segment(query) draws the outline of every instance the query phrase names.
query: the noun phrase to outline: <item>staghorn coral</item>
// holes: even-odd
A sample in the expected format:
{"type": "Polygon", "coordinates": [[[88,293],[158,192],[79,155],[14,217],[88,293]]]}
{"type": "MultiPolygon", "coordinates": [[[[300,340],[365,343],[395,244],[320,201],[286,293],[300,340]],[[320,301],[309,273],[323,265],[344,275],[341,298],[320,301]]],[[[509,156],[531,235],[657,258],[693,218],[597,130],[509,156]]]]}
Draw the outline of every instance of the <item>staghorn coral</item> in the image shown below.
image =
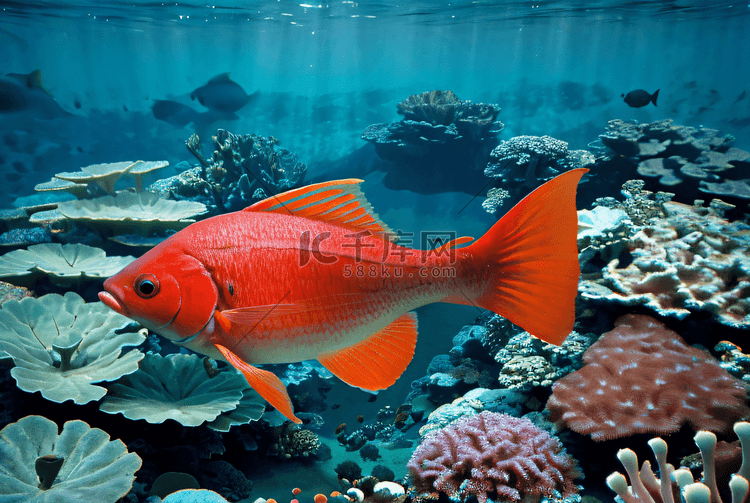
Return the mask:
{"type": "Polygon", "coordinates": [[[494,500],[534,502],[544,497],[559,499],[576,494],[578,489],[572,481],[580,476],[575,460],[566,454],[558,440],[534,425],[529,420],[488,412],[483,412],[474,416],[463,418],[440,430],[430,433],[415,451],[407,466],[418,499],[437,499],[437,491],[445,492],[451,499],[464,501],[472,495],[481,503],[485,503],[490,497],[494,500]]]}
{"type": "Polygon", "coordinates": [[[644,227],[636,228],[616,256],[609,254],[600,273],[591,273],[591,267],[583,268],[588,272],[579,286],[579,291],[584,299],[631,306],[636,305],[647,307],[662,315],[681,319],[698,312],[710,313],[720,324],[742,328],[750,325],[750,256],[747,252],[750,236],[745,223],[728,221],[721,216],[726,205],[714,199],[708,208],[665,201],[658,206],[667,214],[665,218],[649,220],[644,227]]]}
{"type": "Polygon", "coordinates": [[[727,431],[733,422],[750,413],[746,400],[746,392],[742,382],[728,374],[717,361],[704,352],[686,345],[680,336],[649,316],[641,315],[626,315],[616,319],[615,329],[605,334],[584,353],[583,360],[586,365],[581,369],[557,381],[553,386],[553,392],[547,404],[551,421],[556,421],[583,435],[589,435],[596,441],[625,437],[639,433],[669,434],[678,430],[687,422],[694,430],[703,429],[718,432],[727,431]]]}

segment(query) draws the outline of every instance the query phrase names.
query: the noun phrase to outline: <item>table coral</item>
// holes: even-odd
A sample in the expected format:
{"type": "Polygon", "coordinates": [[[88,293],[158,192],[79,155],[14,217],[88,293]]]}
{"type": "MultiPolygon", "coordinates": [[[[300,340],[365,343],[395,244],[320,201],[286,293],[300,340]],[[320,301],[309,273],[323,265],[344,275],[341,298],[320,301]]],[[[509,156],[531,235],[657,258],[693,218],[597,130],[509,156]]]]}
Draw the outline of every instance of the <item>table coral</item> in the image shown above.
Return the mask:
{"type": "Polygon", "coordinates": [[[668,188],[680,185],[679,195],[690,202],[702,192],[723,196],[735,203],[750,198],[750,187],[745,179],[737,179],[750,165],[750,153],[730,146],[734,139],[731,135],[720,135],[718,130],[703,127],[697,128],[674,124],[672,119],[661,120],[650,123],[641,123],[616,119],[609,121],[606,132],[598,137],[603,147],[599,149],[601,154],[600,172],[615,173],[624,173],[631,177],[636,170],[640,176],[657,179],[659,184],[668,188]]]}
{"type": "Polygon", "coordinates": [[[649,316],[641,315],[626,315],[616,319],[615,329],[605,334],[584,353],[584,367],[556,382],[547,405],[551,421],[562,423],[580,434],[589,435],[596,441],[625,437],[639,433],[669,434],[677,431],[687,422],[694,430],[703,429],[718,432],[727,431],[735,421],[750,413],[746,399],[746,392],[742,382],[728,374],[715,359],[703,351],[687,346],[680,336],[649,316]]]}
{"type": "Polygon", "coordinates": [[[632,306],[637,305],[647,306],[663,316],[684,318],[693,312],[708,312],[720,323],[733,327],[750,327],[750,256],[747,252],[750,235],[750,227],[741,222],[729,222],[721,216],[723,207],[715,199],[708,208],[669,202],[662,203],[666,218],[652,219],[627,239],[627,253],[607,262],[599,274],[587,275],[580,284],[579,290],[583,298],[632,306]]]}
{"type": "Polygon", "coordinates": [[[527,502],[539,501],[542,497],[563,498],[578,493],[573,480],[580,476],[575,460],[564,452],[560,441],[534,425],[529,420],[490,412],[483,412],[477,415],[463,418],[442,429],[430,433],[415,451],[407,466],[419,500],[438,498],[438,491],[444,492],[450,499],[465,501],[471,496],[475,496],[480,503],[484,503],[489,499],[500,501],[527,502]]]}

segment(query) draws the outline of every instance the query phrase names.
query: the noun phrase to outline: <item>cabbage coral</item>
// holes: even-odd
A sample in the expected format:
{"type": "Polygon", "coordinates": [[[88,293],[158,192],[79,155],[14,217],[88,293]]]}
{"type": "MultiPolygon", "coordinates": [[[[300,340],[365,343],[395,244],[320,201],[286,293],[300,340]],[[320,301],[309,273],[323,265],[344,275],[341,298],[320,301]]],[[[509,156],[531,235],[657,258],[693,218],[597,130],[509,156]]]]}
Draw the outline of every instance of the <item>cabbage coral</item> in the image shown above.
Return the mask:
{"type": "Polygon", "coordinates": [[[64,295],[49,294],[39,298],[28,297],[18,301],[12,300],[4,303],[0,309],[0,350],[8,353],[16,366],[10,372],[21,390],[32,393],[39,390],[44,398],[60,403],[71,399],[78,405],[101,399],[107,389],[93,384],[103,381],[113,381],[128,373],[135,372],[144,354],[135,349],[122,355],[122,347],[140,345],[145,339],[145,334],[134,331],[139,327],[123,315],[115,313],[100,302],[87,303],[77,294],[69,292],[64,295]]]}
{"type": "Polygon", "coordinates": [[[67,503],[88,503],[94,501],[102,503],[115,503],[131,489],[134,479],[134,474],[141,466],[141,460],[137,454],[129,452],[121,440],[111,440],[108,434],[81,421],[69,421],[65,423],[62,432],[58,434],[58,426],[52,421],[40,416],[27,416],[3,428],[0,433],[0,502],[67,503]],[[43,467],[51,461],[55,466],[52,472],[43,467]]]}
{"type": "MultiPolygon", "coordinates": [[[[149,352],[141,364],[138,371],[121,379],[109,387],[109,393],[100,407],[102,411],[113,414],[120,413],[132,420],[143,419],[150,423],[161,423],[170,418],[185,426],[197,426],[207,421],[213,421],[223,412],[237,408],[243,395],[243,390],[249,386],[243,376],[234,369],[208,375],[202,359],[198,355],[174,354],[164,357],[149,352]]],[[[222,420],[218,429],[232,425],[222,420]]]]}

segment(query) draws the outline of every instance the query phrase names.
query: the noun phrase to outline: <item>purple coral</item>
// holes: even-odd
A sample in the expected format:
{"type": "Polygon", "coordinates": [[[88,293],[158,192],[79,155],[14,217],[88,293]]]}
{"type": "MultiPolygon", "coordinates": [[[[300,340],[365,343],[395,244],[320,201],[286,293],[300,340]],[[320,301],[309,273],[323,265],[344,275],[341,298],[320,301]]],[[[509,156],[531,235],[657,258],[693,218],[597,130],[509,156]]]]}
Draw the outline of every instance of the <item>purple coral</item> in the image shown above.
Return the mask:
{"type": "Polygon", "coordinates": [[[471,495],[475,495],[480,503],[484,503],[489,498],[517,502],[522,501],[527,502],[540,501],[542,496],[563,498],[577,493],[577,487],[572,480],[582,476],[574,459],[565,453],[559,440],[536,426],[528,420],[491,412],[483,412],[477,415],[462,418],[441,429],[428,434],[413,454],[407,466],[414,486],[422,498],[436,496],[436,491],[442,491],[452,498],[464,500],[471,495]]]}

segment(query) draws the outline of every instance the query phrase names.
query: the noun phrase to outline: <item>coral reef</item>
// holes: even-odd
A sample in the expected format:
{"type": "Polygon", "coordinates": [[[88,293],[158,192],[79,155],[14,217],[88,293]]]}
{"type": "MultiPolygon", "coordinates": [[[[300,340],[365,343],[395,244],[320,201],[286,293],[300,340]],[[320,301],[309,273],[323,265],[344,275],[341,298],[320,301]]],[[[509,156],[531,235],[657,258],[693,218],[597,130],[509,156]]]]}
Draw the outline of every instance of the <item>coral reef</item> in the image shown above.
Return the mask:
{"type": "Polygon", "coordinates": [[[131,256],[120,257],[116,256],[108,257],[102,249],[80,244],[69,244],[47,243],[30,246],[25,250],[15,250],[0,256],[0,278],[13,278],[16,283],[20,278],[26,284],[32,284],[37,278],[35,272],[48,275],[54,284],[65,287],[80,281],[85,278],[94,278],[99,279],[106,278],[116,273],[136,258],[131,256]]]}
{"type": "Polygon", "coordinates": [[[53,207],[53,206],[38,208],[21,208],[10,210],[0,210],[0,249],[8,251],[36,244],[48,242],[52,240],[51,233],[44,229],[37,227],[33,227],[29,222],[29,218],[32,213],[53,207]]]}
{"type": "MultiPolygon", "coordinates": [[[[215,149],[211,158],[205,159],[200,152],[201,147],[200,140],[195,134],[186,141],[187,148],[200,162],[200,170],[186,172],[173,179],[173,185],[168,189],[178,198],[185,192],[178,189],[198,185],[203,193],[212,197],[212,201],[206,201],[212,214],[240,210],[261,199],[301,186],[306,174],[307,168],[305,164],[297,160],[297,156],[288,150],[278,147],[279,141],[272,136],[266,137],[252,134],[246,135],[239,135],[220,129],[213,138],[215,149]],[[186,177],[194,180],[198,177],[197,184],[186,183],[182,180],[186,177]]],[[[196,188],[187,188],[188,192],[194,192],[196,188]]],[[[166,187],[162,186],[159,190],[164,191],[166,187]]]]}
{"type": "MultiPolygon", "coordinates": [[[[701,501],[721,502],[724,490],[717,485],[721,477],[716,475],[724,470],[715,455],[717,444],[715,435],[707,431],[699,431],[693,439],[700,450],[703,468],[703,479],[699,482],[695,481],[690,470],[686,468],[675,469],[672,465],[667,463],[667,442],[657,437],[648,442],[654,454],[660,478],[656,477],[649,461],[644,461],[639,471],[637,455],[631,449],[621,449],[617,455],[630,479],[630,487],[624,474],[615,471],[607,478],[607,484],[618,496],[617,501],[627,503],[642,503],[646,502],[667,503],[674,503],[676,494],[681,494],[683,502],[694,503],[701,501]]],[[[748,496],[750,473],[750,423],[741,422],[734,425],[734,430],[742,443],[743,463],[738,473],[734,474],[729,484],[733,503],[742,503],[748,496]]]]}
{"type": "Polygon", "coordinates": [[[746,225],[740,221],[729,222],[722,215],[726,205],[715,199],[707,208],[663,201],[654,207],[666,213],[665,218],[644,218],[644,225],[622,235],[616,246],[603,246],[600,255],[593,250],[582,251],[581,259],[584,276],[578,290],[584,299],[629,306],[644,306],[654,310],[660,315],[682,319],[693,313],[708,313],[718,322],[731,327],[746,327],[750,324],[750,258],[746,252],[749,241],[746,225]],[[600,271],[590,263],[595,256],[603,266],[600,271]]]}
{"type": "Polygon", "coordinates": [[[0,456],[4,460],[0,465],[0,498],[4,501],[16,501],[88,503],[94,501],[105,503],[115,503],[129,491],[134,481],[134,474],[141,466],[141,459],[134,453],[129,453],[125,445],[120,440],[111,440],[108,434],[79,420],[66,422],[58,435],[58,425],[42,416],[28,416],[6,426],[0,432],[0,456]]]}
{"type": "Polygon", "coordinates": [[[746,392],[742,382],[728,374],[715,359],[703,351],[687,346],[680,336],[649,316],[643,315],[626,315],[616,319],[615,329],[605,334],[584,353],[583,360],[586,365],[581,369],[557,381],[553,386],[553,392],[547,404],[551,421],[560,422],[578,433],[591,436],[593,440],[600,441],[643,433],[668,434],[677,431],[685,422],[695,430],[704,429],[717,432],[727,431],[733,422],[750,413],[746,400],[746,392]]]}
{"type": "Polygon", "coordinates": [[[120,379],[108,387],[108,393],[101,405],[100,410],[112,414],[120,413],[132,420],[143,419],[150,423],[161,423],[171,418],[184,426],[196,426],[208,421],[213,421],[223,412],[236,408],[240,401],[247,383],[240,373],[233,369],[216,373],[213,377],[207,373],[202,358],[197,355],[173,354],[163,357],[157,354],[149,353],[142,361],[137,371],[120,379]]]}
{"type": "Polygon", "coordinates": [[[123,346],[138,346],[146,339],[143,333],[135,331],[138,326],[125,317],[114,312],[99,302],[87,303],[75,293],[69,292],[64,295],[48,294],[39,298],[28,297],[19,301],[11,300],[4,303],[0,309],[0,349],[11,356],[15,365],[10,371],[19,388],[30,393],[40,391],[45,399],[59,403],[69,400],[82,404],[101,399],[108,390],[95,384],[104,381],[113,381],[138,369],[138,363],[144,356],[139,350],[131,350],[123,354],[123,346]]]}
{"type": "Polygon", "coordinates": [[[30,218],[30,222],[40,224],[54,224],[59,227],[68,223],[80,223],[106,235],[135,233],[141,235],[148,235],[153,232],[164,232],[168,230],[178,230],[194,222],[196,217],[206,212],[206,207],[202,203],[187,201],[177,201],[165,199],[153,193],[147,192],[137,194],[129,192],[120,192],[113,196],[105,196],[97,198],[62,202],[58,205],[57,209],[35,213],[30,218]]]}
{"type": "Polygon", "coordinates": [[[222,412],[216,419],[205,424],[210,428],[216,431],[222,432],[226,432],[230,430],[232,426],[246,424],[261,418],[265,411],[265,401],[256,391],[251,388],[246,388],[237,406],[233,409],[222,412]]]}
{"type": "Polygon", "coordinates": [[[135,177],[136,192],[143,192],[143,177],[148,173],[169,166],[169,161],[140,161],[127,161],[92,165],[81,168],[79,172],[65,172],[56,174],[50,181],[38,184],[34,188],[38,192],[65,191],[71,193],[79,199],[104,195],[115,195],[115,184],[122,176],[129,175],[135,177]]]}
{"type": "Polygon", "coordinates": [[[477,415],[463,418],[442,429],[430,433],[415,451],[408,465],[411,482],[414,486],[417,499],[438,499],[437,491],[444,492],[450,499],[464,501],[472,495],[481,503],[485,503],[488,499],[517,502],[522,501],[539,501],[543,497],[559,499],[578,493],[573,480],[581,475],[574,460],[564,452],[559,441],[527,420],[489,412],[483,412],[477,415]]]}
{"type": "Polygon", "coordinates": [[[378,157],[390,163],[382,167],[388,172],[383,182],[387,187],[395,189],[405,188],[422,193],[432,193],[457,190],[475,194],[485,183],[482,171],[488,160],[489,153],[497,143],[496,137],[504,126],[496,118],[500,110],[497,105],[476,103],[460,100],[452,91],[431,91],[411,96],[398,104],[398,113],[404,116],[404,120],[394,123],[369,125],[363,133],[361,138],[373,144],[378,157]],[[455,177],[456,166],[462,166],[462,177],[455,177]]]}
{"type": "Polygon", "coordinates": [[[670,118],[646,124],[633,121],[623,121],[618,119],[609,121],[606,132],[599,137],[604,148],[599,150],[603,157],[599,171],[614,175],[612,181],[617,182],[618,176],[633,177],[636,171],[640,176],[655,179],[657,185],[672,191],[678,185],[681,202],[691,202],[702,192],[720,196],[732,203],[737,204],[750,198],[750,187],[742,174],[750,165],[750,153],[730,146],[734,139],[731,135],[720,135],[718,130],[707,128],[696,128],[677,125],[670,118]]]}
{"type": "Polygon", "coordinates": [[[442,91],[436,90],[410,96],[397,105],[397,112],[405,117],[405,121],[425,122],[433,126],[443,125],[445,126],[454,125],[459,135],[469,137],[475,140],[481,139],[489,135],[499,133],[503,127],[502,123],[498,123],[496,119],[500,109],[497,105],[491,104],[474,103],[460,100],[452,91],[442,91]]]}
{"type": "Polygon", "coordinates": [[[274,429],[274,435],[275,439],[269,450],[268,454],[272,456],[282,457],[287,459],[300,457],[305,458],[315,456],[321,444],[320,440],[316,434],[310,430],[301,428],[297,425],[288,421],[274,429]]]}
{"type": "Polygon", "coordinates": [[[566,142],[547,136],[519,136],[499,143],[490,154],[492,159],[484,170],[484,174],[488,177],[498,179],[481,205],[489,212],[494,214],[509,198],[513,204],[544,182],[565,171],[594,164],[594,154],[584,150],[569,150],[566,142]]]}
{"type": "Polygon", "coordinates": [[[423,437],[429,433],[443,428],[456,420],[466,416],[475,415],[483,411],[497,412],[517,416],[521,416],[528,398],[516,390],[475,388],[464,395],[447,404],[441,405],[429,414],[426,424],[419,429],[419,433],[423,437]]]}

